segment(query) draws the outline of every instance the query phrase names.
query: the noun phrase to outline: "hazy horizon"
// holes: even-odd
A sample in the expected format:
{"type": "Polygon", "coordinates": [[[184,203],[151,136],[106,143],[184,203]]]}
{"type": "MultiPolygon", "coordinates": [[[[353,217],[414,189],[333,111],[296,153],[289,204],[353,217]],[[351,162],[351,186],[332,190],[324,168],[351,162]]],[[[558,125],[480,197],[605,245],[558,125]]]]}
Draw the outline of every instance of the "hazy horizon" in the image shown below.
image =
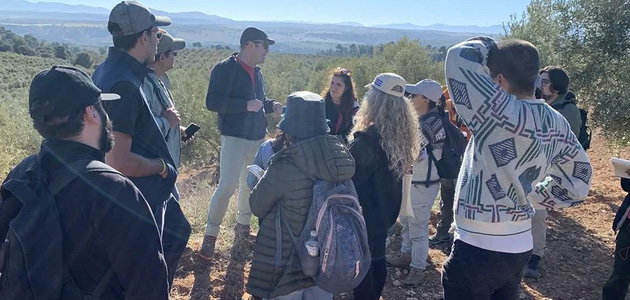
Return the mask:
{"type": "MultiPolygon", "coordinates": [[[[388,2],[384,6],[382,2],[351,0],[342,1],[320,0],[316,5],[310,2],[300,2],[284,0],[267,0],[261,8],[261,3],[254,0],[241,0],[236,6],[232,2],[192,0],[182,1],[145,0],[141,3],[154,9],[170,12],[191,12],[196,11],[240,21],[273,21],[280,22],[284,21],[326,23],[336,24],[341,23],[358,23],[367,26],[408,23],[421,26],[440,24],[459,26],[478,26],[482,27],[500,25],[509,20],[511,15],[520,16],[525,10],[531,0],[520,0],[506,1],[499,4],[491,0],[480,0],[476,1],[456,0],[431,1],[419,0],[404,0],[388,2]]],[[[75,5],[85,5],[110,9],[121,0],[57,0],[39,1],[27,0],[31,2],[54,2],[75,5]]]]}

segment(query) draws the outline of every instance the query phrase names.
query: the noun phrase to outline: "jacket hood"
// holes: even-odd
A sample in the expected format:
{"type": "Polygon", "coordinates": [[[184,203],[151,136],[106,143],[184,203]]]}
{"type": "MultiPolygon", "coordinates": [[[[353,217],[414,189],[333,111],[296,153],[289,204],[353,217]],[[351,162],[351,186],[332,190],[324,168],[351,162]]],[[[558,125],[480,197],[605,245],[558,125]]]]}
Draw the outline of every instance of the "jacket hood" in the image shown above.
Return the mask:
{"type": "Polygon", "coordinates": [[[347,180],[353,177],[355,169],[355,163],[353,158],[350,153],[335,136],[327,135],[321,135],[298,142],[274,156],[271,161],[279,159],[292,159],[297,166],[307,172],[314,177],[333,182],[347,180]]]}
{"type": "Polygon", "coordinates": [[[572,91],[568,91],[567,93],[559,95],[557,99],[550,105],[556,107],[561,107],[566,103],[570,103],[577,104],[577,100],[576,96],[572,91]]]}

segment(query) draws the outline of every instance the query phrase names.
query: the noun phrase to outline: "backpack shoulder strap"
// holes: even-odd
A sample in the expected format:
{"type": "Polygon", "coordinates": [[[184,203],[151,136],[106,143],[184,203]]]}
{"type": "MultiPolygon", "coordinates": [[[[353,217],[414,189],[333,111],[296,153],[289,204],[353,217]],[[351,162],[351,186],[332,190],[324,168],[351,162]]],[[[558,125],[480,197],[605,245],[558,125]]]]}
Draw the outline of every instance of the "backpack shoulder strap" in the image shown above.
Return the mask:
{"type": "Polygon", "coordinates": [[[121,174],[120,173],[104,163],[97,160],[84,159],[72,162],[65,167],[62,167],[58,170],[54,172],[48,184],[48,188],[51,194],[55,195],[61,191],[66,186],[78,177],[84,174],[94,172],[101,172],[121,174]]]}
{"type": "Polygon", "coordinates": [[[439,162],[436,158],[433,153],[433,149],[431,145],[427,145],[426,147],[428,156],[429,156],[430,160],[428,163],[427,174],[425,185],[426,189],[430,186],[431,182],[430,177],[431,179],[432,169],[432,164],[431,162],[435,163],[436,167],[438,167],[439,163],[439,162]]]}
{"type": "MultiPolygon", "coordinates": [[[[61,191],[66,186],[74,180],[82,175],[93,172],[97,172],[119,174],[122,176],[122,174],[108,165],[100,161],[96,160],[85,159],[72,162],[65,167],[63,167],[53,173],[52,180],[48,183],[48,188],[51,194],[55,195],[61,191]]],[[[110,266],[94,290],[91,295],[82,297],[86,300],[98,300],[105,290],[114,274],[114,269],[110,266]]],[[[74,281],[64,261],[64,267],[68,277],[74,281]]]]}

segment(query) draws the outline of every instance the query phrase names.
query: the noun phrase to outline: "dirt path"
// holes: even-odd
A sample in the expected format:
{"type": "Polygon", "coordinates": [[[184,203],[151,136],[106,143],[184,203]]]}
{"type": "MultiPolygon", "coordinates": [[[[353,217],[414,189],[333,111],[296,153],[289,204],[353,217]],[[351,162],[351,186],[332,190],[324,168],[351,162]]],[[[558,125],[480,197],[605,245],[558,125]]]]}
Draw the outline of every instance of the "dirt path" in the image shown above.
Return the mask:
{"type": "MultiPolygon", "coordinates": [[[[541,266],[542,277],[538,280],[524,279],[520,299],[551,299],[560,300],[591,299],[601,299],[601,288],[611,272],[613,259],[614,237],[611,227],[613,217],[623,197],[618,178],[613,177],[613,169],[610,163],[610,157],[615,156],[630,158],[630,150],[604,146],[602,140],[596,134],[593,141],[594,147],[588,151],[594,170],[594,182],[587,202],[580,206],[549,214],[548,223],[547,247],[541,266]]],[[[225,245],[224,250],[216,254],[214,263],[205,262],[195,255],[182,260],[177,276],[173,293],[174,299],[221,299],[225,300],[240,299],[244,291],[250,265],[250,261],[240,263],[230,259],[229,246],[231,242],[229,235],[220,242],[225,245]]],[[[388,268],[388,279],[382,299],[386,300],[441,299],[440,269],[450,250],[446,244],[438,247],[431,247],[429,255],[430,265],[425,272],[425,282],[416,288],[407,289],[397,286],[404,280],[406,271],[398,268],[388,268]]],[[[190,246],[197,250],[202,238],[202,233],[198,230],[191,238],[190,246]]],[[[393,254],[400,246],[399,229],[395,239],[388,248],[388,253],[393,254]]],[[[338,295],[335,299],[347,299],[348,295],[338,295]]],[[[189,176],[184,177],[198,181],[198,176],[189,176]]],[[[435,215],[431,220],[435,226],[435,215]]],[[[186,195],[186,189],[181,194],[186,195]]]]}

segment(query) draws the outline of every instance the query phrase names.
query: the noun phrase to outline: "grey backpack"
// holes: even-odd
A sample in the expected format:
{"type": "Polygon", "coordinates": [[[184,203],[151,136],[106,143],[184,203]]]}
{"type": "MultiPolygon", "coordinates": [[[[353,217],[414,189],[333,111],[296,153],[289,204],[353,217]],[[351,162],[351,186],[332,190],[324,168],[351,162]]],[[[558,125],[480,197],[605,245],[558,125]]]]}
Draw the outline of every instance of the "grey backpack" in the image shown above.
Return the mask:
{"type": "MultiPolygon", "coordinates": [[[[371,258],[368,243],[366,225],[358,199],[357,193],[352,180],[334,183],[314,178],[303,170],[315,182],[313,188],[313,198],[305,225],[300,235],[295,238],[287,221],[283,219],[279,207],[276,214],[277,251],[281,252],[281,237],[282,223],[295,244],[295,250],[300,260],[302,271],[308,276],[312,277],[317,286],[328,292],[335,293],[345,292],[356,288],[362,281],[370,268],[371,258]],[[319,247],[319,256],[310,256],[305,246],[305,242],[311,238],[310,233],[314,230],[317,234],[317,240],[319,247]]],[[[281,253],[276,254],[276,265],[280,264],[281,253]]]]}

